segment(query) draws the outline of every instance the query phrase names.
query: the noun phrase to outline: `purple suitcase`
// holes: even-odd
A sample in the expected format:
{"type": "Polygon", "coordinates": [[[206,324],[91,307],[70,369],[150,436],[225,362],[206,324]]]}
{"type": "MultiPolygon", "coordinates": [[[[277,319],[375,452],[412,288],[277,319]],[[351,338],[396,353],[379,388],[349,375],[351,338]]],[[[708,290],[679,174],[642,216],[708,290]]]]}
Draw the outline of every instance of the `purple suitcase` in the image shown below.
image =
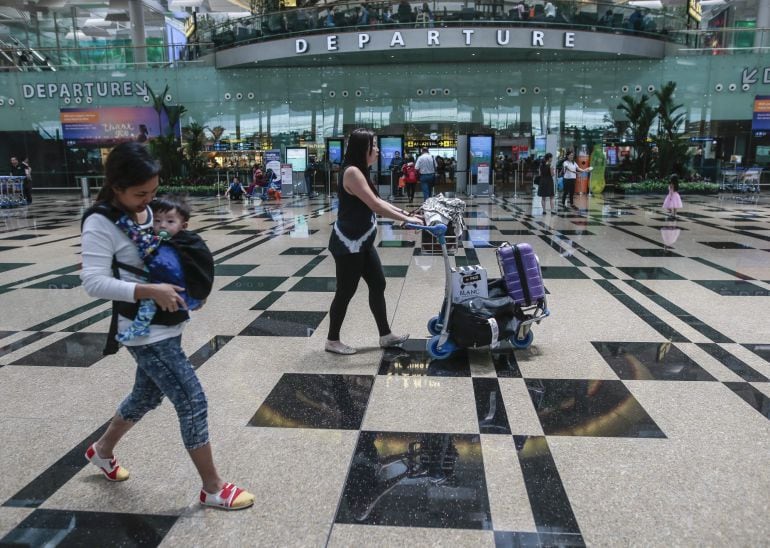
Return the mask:
{"type": "Polygon", "coordinates": [[[530,245],[526,243],[512,245],[505,243],[497,249],[497,256],[502,276],[509,296],[520,306],[530,306],[536,303],[545,296],[545,290],[536,254],[530,245]]]}

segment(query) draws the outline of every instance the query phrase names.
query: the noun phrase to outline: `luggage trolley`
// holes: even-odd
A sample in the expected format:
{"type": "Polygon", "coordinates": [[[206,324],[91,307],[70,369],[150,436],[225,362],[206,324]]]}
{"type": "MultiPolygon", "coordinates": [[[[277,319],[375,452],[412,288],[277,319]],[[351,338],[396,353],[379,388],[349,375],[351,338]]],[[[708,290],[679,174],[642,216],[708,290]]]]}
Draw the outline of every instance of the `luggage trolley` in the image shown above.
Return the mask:
{"type": "Polygon", "coordinates": [[[11,208],[26,205],[26,201],[23,195],[23,184],[26,178],[22,176],[0,176],[0,208],[11,208]]]}
{"type": "MultiPolygon", "coordinates": [[[[456,343],[449,328],[453,308],[452,281],[452,272],[446,242],[447,225],[442,223],[431,225],[422,225],[407,223],[406,228],[426,231],[436,238],[441,246],[444,261],[445,281],[444,303],[439,314],[431,318],[428,322],[428,329],[432,337],[427,341],[426,350],[432,359],[446,359],[462,346],[456,343]]],[[[546,317],[550,315],[547,305],[547,300],[543,290],[542,297],[528,305],[520,305],[516,298],[512,298],[515,304],[512,321],[513,329],[505,330],[503,334],[515,348],[524,349],[529,347],[533,340],[532,325],[538,324],[546,317]]],[[[540,267],[536,257],[533,252],[537,272],[541,279],[540,267]]],[[[501,286],[501,279],[489,283],[490,289],[494,285],[501,286]]]]}

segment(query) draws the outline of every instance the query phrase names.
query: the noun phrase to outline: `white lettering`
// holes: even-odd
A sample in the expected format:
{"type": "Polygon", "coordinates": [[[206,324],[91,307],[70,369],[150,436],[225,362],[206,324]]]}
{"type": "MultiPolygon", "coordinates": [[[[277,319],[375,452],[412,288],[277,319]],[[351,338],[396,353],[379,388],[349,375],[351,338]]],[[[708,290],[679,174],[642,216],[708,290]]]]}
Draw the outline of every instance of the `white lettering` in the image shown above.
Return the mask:
{"type": "Polygon", "coordinates": [[[133,94],[132,89],[131,82],[123,82],[122,87],[122,92],[123,96],[130,96],[133,94]]]}
{"type": "Polygon", "coordinates": [[[58,85],[55,83],[49,83],[48,86],[48,96],[52,98],[54,98],[58,89],[58,85]]]}
{"type": "Polygon", "coordinates": [[[96,88],[97,94],[101,97],[106,97],[108,93],[108,83],[106,82],[97,82],[96,84],[96,88]]]}
{"type": "Polygon", "coordinates": [[[59,91],[59,95],[61,98],[70,97],[70,92],[67,84],[63,83],[60,86],[59,91]]]}
{"type": "MultiPolygon", "coordinates": [[[[91,96],[93,95],[92,89],[94,85],[94,83],[90,82],[85,82],[83,85],[86,91],[86,95],[90,97],[91,96]]],[[[105,93],[106,95],[106,90],[105,93]]]]}
{"type": "Polygon", "coordinates": [[[770,67],[764,69],[763,78],[763,83],[766,84],[770,84],[770,67]]]}
{"type": "Polygon", "coordinates": [[[575,33],[573,32],[565,32],[564,37],[564,46],[568,48],[574,48],[575,46],[575,33]]]}
{"type": "Polygon", "coordinates": [[[22,90],[23,96],[25,99],[29,99],[33,97],[35,94],[35,89],[33,85],[29,84],[23,84],[22,86],[22,90]]]}
{"type": "Polygon", "coordinates": [[[363,49],[365,45],[366,44],[370,42],[370,35],[367,33],[360,33],[358,36],[358,45],[359,49],[363,49]]]}
{"type": "Polygon", "coordinates": [[[308,44],[306,40],[304,39],[297,39],[295,42],[295,53],[300,54],[304,53],[308,51],[308,44]]]}
{"type": "Polygon", "coordinates": [[[336,51],[338,50],[337,39],[338,39],[337,35],[330,35],[332,36],[327,36],[327,50],[330,51],[336,51]]]}
{"type": "Polygon", "coordinates": [[[400,45],[401,47],[405,47],[405,43],[401,34],[399,31],[395,31],[393,35],[392,39],[390,43],[390,47],[392,47],[396,45],[400,45]]]}
{"type": "Polygon", "coordinates": [[[439,46],[439,31],[433,30],[429,30],[427,34],[427,45],[429,46],[434,45],[439,46]]]}
{"type": "Polygon", "coordinates": [[[506,45],[509,43],[510,39],[510,34],[509,30],[497,30],[497,44],[500,45],[506,45]]]}
{"type": "Polygon", "coordinates": [[[110,93],[113,97],[122,95],[121,94],[121,87],[119,82],[111,82],[110,88],[110,93]]]}
{"type": "Polygon", "coordinates": [[[38,84],[36,85],[36,89],[37,97],[40,98],[46,98],[45,90],[46,88],[45,84],[38,84]]]}
{"type": "Polygon", "coordinates": [[[463,29],[462,32],[465,36],[465,45],[469,46],[470,44],[471,46],[471,37],[475,32],[474,30],[470,29],[463,29]]]}
{"type": "Polygon", "coordinates": [[[73,86],[73,96],[76,97],[81,97],[83,96],[82,89],[82,84],[80,83],[73,83],[72,88],[73,86]]]}
{"type": "Polygon", "coordinates": [[[143,83],[135,83],[135,87],[136,95],[141,96],[145,96],[148,94],[146,85],[143,83]]]}
{"type": "Polygon", "coordinates": [[[532,31],[532,46],[544,46],[544,32],[542,31],[532,31]]]}

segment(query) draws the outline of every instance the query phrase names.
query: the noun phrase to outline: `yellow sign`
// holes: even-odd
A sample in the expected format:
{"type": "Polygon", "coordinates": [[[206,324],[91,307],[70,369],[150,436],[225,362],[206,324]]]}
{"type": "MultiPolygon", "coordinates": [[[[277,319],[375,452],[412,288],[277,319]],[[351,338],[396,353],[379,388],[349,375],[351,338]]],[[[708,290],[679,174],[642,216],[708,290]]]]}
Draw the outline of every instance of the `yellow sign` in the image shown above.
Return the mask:
{"type": "Polygon", "coordinates": [[[702,13],[702,8],[700,0],[688,0],[688,13],[690,17],[694,20],[699,23],[701,21],[702,13]]]}
{"type": "Polygon", "coordinates": [[[184,25],[184,31],[186,38],[190,38],[196,31],[195,19],[191,16],[185,20],[184,25]]]}

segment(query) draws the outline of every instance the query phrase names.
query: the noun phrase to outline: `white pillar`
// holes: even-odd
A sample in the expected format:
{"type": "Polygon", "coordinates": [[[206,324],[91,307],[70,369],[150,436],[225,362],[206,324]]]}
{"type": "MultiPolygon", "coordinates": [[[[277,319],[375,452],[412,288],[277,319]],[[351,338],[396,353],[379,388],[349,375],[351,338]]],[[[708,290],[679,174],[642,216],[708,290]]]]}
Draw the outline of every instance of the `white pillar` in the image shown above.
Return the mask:
{"type": "MultiPolygon", "coordinates": [[[[758,3],[756,25],[758,29],[770,29],[770,2],[760,0],[758,3]]],[[[763,31],[757,31],[755,35],[755,47],[770,46],[770,30],[765,30],[763,31]]]]}
{"type": "Polygon", "coordinates": [[[143,0],[128,0],[129,15],[131,27],[132,44],[134,47],[134,63],[146,63],[147,61],[143,7],[143,0]]]}

